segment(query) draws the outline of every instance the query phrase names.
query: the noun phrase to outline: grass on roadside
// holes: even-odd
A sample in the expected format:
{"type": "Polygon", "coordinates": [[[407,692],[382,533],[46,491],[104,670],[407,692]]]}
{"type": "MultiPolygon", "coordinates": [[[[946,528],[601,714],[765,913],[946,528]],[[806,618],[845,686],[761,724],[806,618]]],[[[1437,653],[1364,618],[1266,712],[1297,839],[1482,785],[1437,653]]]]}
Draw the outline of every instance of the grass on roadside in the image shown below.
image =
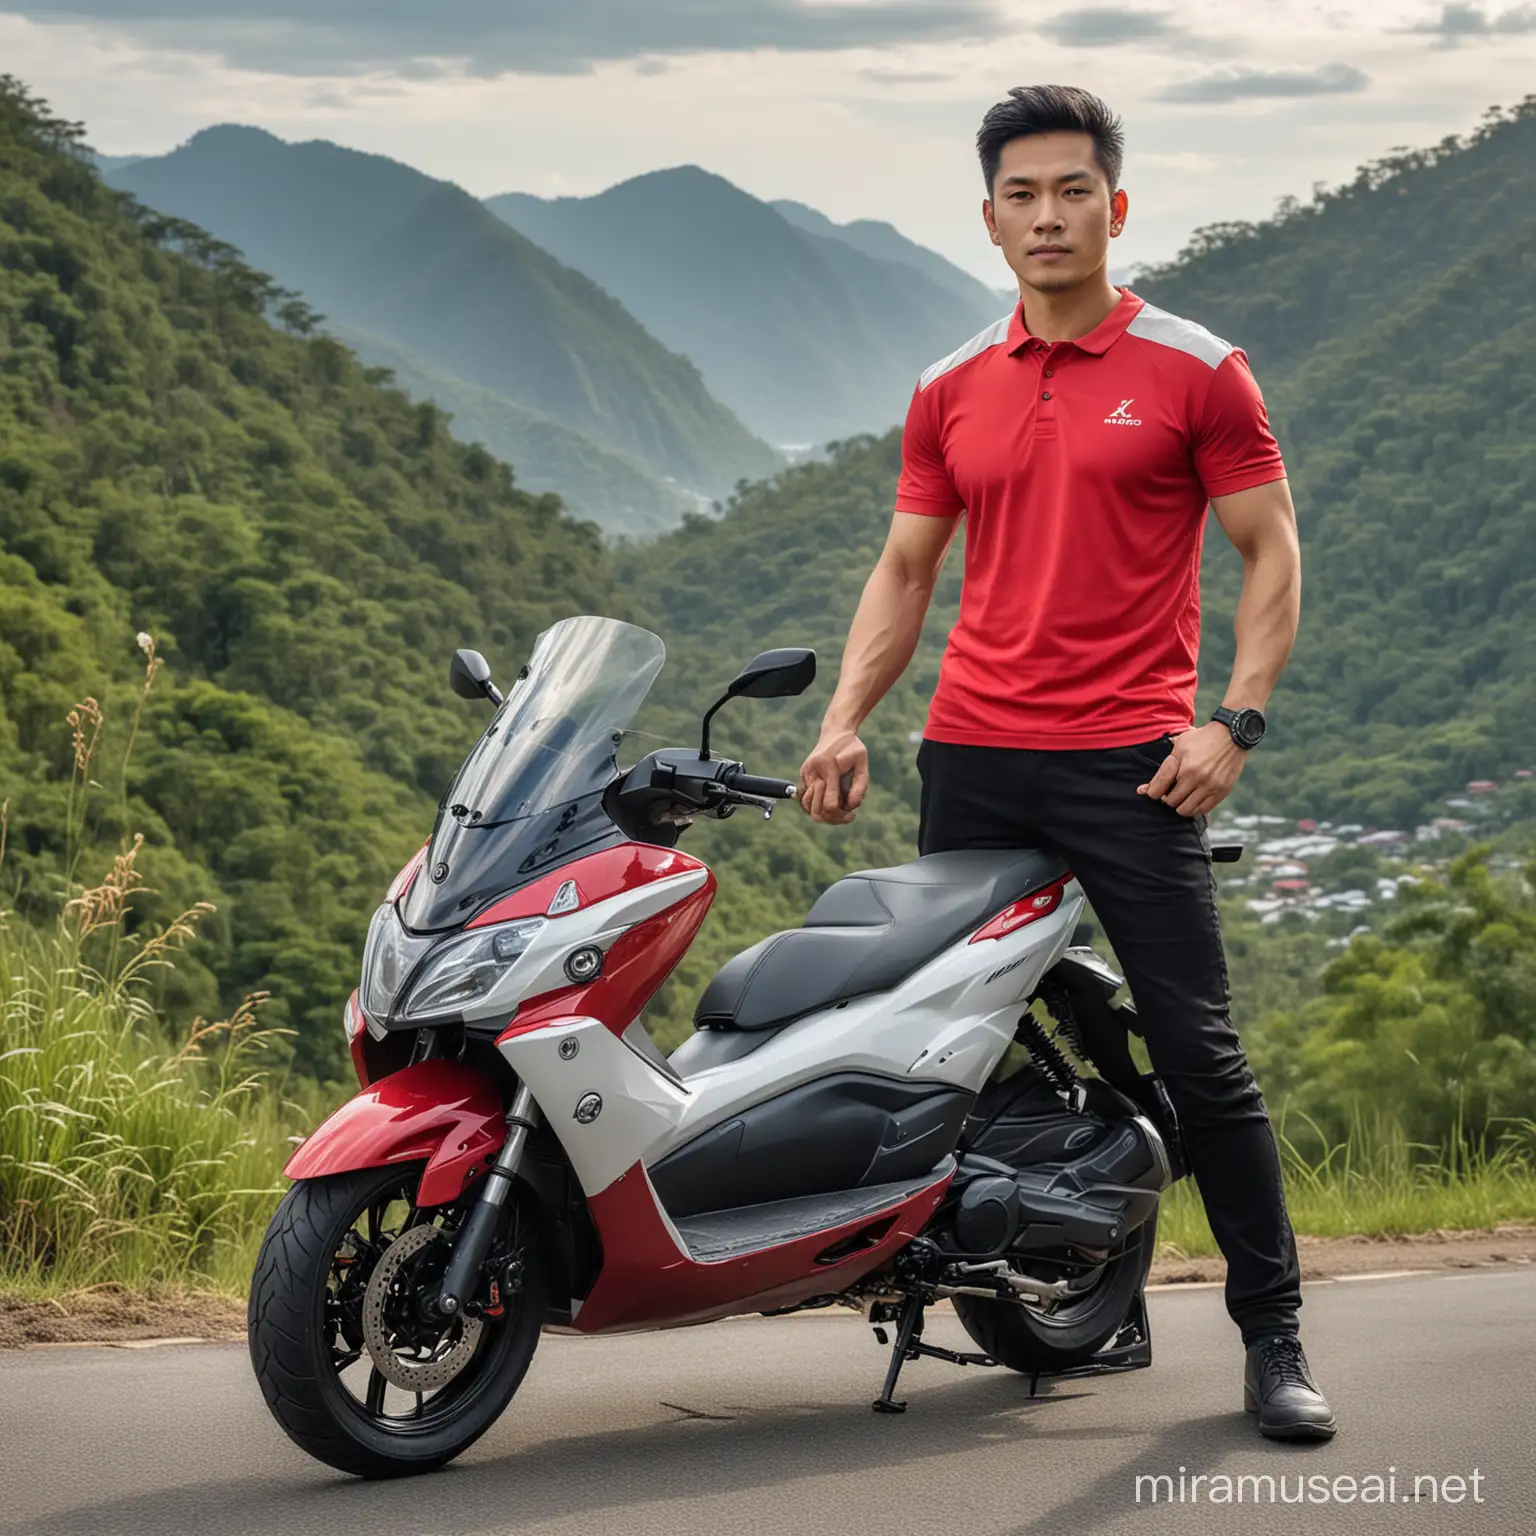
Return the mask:
{"type": "MultiPolygon", "coordinates": [[[[1306,1117],[1281,1115],[1277,1127],[1289,1212],[1296,1232],[1319,1237],[1358,1235],[1391,1237],[1442,1230],[1489,1229],[1503,1222],[1536,1223],[1536,1168],[1530,1158],[1531,1124],[1520,1123],[1491,1151],[1481,1151],[1463,1135],[1439,1149],[1411,1144],[1399,1127],[1388,1121],[1357,1116],[1348,1139],[1312,1156],[1287,1135],[1287,1119],[1302,1119],[1310,1140],[1316,1142],[1316,1129],[1306,1117]]],[[[1218,1252],[1193,1182],[1185,1179],[1165,1194],[1159,1221],[1159,1252],[1169,1256],[1208,1257],[1218,1252]]]]}
{"type": "Polygon", "coordinates": [[[182,1041],[174,1042],[147,1002],[150,980],[192,936],[200,912],[187,913],[163,933],[139,942],[126,935],[123,918],[136,888],[135,845],[119,857],[103,884],[69,902],[55,927],[39,930],[0,915],[0,1284],[16,1292],[58,1294],[107,1282],[134,1288],[243,1290],[265,1222],[279,1193],[289,1135],[313,1122],[301,1107],[284,1103],[258,1064],[274,1033],[259,1027],[252,998],[223,1023],[196,1022],[182,1041]]]}

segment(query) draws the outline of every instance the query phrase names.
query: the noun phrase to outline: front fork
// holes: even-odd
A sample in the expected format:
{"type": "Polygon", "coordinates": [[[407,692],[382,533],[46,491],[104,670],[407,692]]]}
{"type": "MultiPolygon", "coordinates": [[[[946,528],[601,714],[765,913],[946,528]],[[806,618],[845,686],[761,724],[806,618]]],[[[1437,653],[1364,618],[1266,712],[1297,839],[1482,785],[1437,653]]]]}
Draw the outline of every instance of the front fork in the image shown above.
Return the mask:
{"type": "Polygon", "coordinates": [[[438,1310],[448,1318],[459,1316],[491,1249],[502,1210],[514,1184],[529,1133],[539,1125],[539,1110],[527,1085],[520,1082],[506,1117],[509,1132],[500,1150],[482,1180],[476,1201],[456,1234],[437,1300],[438,1310]]]}

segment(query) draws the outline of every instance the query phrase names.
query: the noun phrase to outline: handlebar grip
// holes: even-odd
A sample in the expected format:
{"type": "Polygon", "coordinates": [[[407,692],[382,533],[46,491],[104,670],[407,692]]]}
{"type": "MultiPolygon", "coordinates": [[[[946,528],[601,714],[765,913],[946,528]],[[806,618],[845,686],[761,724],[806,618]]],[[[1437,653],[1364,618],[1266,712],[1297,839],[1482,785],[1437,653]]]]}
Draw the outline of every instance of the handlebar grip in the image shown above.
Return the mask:
{"type": "Polygon", "coordinates": [[[738,793],[776,799],[795,799],[799,792],[799,785],[793,782],[738,771],[727,776],[724,781],[730,789],[738,793]]]}

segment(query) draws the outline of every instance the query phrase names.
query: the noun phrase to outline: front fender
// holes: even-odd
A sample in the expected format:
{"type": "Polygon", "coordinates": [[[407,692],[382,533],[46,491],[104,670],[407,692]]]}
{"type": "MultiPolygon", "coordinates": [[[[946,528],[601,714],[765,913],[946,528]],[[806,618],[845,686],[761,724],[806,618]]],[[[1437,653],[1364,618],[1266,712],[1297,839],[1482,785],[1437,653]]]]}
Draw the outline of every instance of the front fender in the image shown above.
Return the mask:
{"type": "Polygon", "coordinates": [[[506,1137],[505,1113],[496,1086],[489,1077],[453,1061],[438,1059],[415,1063],[380,1079],[336,1110],[293,1154],[283,1172],[294,1180],[425,1159],[426,1163],[416,1202],[424,1207],[453,1201],[494,1156],[506,1137]]]}

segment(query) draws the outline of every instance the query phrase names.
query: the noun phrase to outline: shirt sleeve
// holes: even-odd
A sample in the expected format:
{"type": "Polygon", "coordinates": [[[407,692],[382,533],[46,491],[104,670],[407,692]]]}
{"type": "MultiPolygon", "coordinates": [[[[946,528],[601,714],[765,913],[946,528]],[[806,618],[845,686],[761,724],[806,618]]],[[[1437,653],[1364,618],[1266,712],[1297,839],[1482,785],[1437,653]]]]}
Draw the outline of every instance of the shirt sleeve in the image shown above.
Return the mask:
{"type": "Polygon", "coordinates": [[[902,465],[895,501],[895,511],[952,519],[965,509],[944,460],[936,418],[936,396],[932,388],[925,392],[920,385],[915,390],[909,406],[902,437],[902,465]]]}
{"type": "Polygon", "coordinates": [[[1270,427],[1262,396],[1242,350],[1233,350],[1213,373],[1195,425],[1194,442],[1194,465],[1208,496],[1213,498],[1234,493],[1279,479],[1286,473],[1281,452],[1270,427]]]}

